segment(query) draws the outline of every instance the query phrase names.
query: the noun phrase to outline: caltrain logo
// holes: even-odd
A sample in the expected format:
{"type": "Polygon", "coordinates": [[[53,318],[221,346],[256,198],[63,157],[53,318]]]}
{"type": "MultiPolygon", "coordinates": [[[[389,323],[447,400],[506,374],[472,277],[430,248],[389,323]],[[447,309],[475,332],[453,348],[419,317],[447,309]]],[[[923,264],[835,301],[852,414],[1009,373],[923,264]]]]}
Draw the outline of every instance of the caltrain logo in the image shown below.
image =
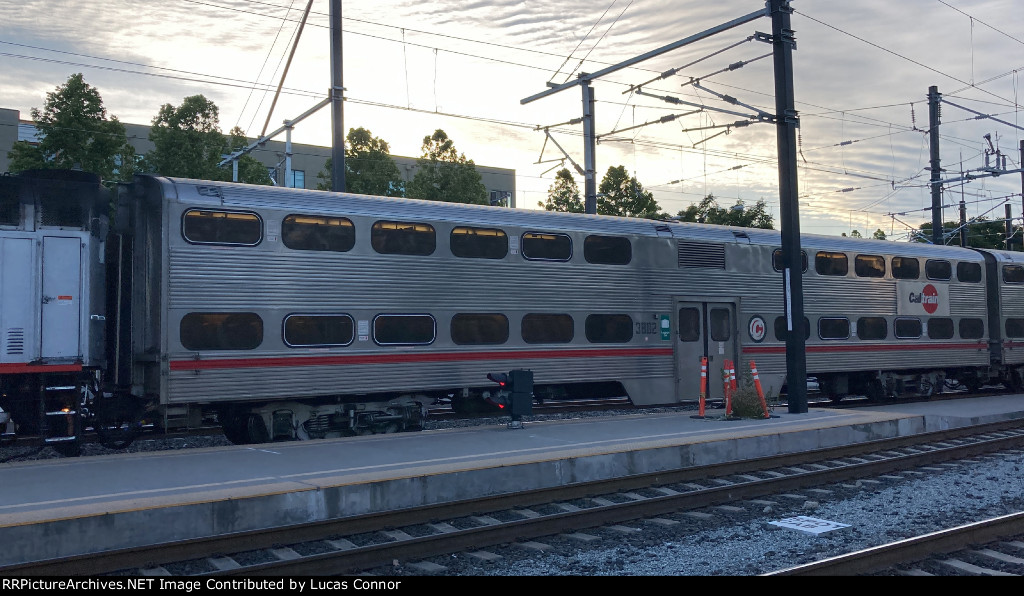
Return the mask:
{"type": "Polygon", "coordinates": [[[921,292],[911,292],[909,296],[909,302],[913,304],[920,304],[928,314],[934,314],[938,308],[939,304],[939,298],[937,289],[931,284],[927,284],[921,292]]]}

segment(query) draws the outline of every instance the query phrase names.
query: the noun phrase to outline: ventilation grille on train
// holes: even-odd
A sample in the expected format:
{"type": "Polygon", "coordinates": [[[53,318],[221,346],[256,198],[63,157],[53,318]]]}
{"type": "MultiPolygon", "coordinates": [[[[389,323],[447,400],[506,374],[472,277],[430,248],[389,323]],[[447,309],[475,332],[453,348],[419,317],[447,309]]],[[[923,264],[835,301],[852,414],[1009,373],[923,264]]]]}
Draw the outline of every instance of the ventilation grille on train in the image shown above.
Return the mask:
{"type": "Polygon", "coordinates": [[[678,241],[677,245],[678,249],[678,267],[697,268],[710,268],[725,269],[725,245],[682,241],[678,241]]]}
{"type": "Polygon", "coordinates": [[[5,353],[8,355],[20,355],[24,353],[24,329],[20,328],[13,328],[8,330],[5,343],[5,353]]]}

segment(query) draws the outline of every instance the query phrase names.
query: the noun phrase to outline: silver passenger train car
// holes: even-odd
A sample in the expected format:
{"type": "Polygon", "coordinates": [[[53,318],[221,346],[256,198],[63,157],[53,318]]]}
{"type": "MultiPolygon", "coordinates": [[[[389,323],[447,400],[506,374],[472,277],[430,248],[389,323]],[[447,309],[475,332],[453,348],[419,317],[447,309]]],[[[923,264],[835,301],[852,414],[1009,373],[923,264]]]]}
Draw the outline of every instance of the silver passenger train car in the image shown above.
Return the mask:
{"type": "MultiPolygon", "coordinates": [[[[535,399],[625,394],[637,405],[673,404],[699,397],[701,358],[708,358],[708,399],[722,398],[722,362],[734,360],[742,372],[754,359],[765,390],[778,396],[786,384],[780,241],[775,231],[466,205],[146,176],[120,188],[110,201],[110,231],[98,182],[57,180],[31,175],[0,177],[0,239],[5,243],[0,268],[2,354],[0,362],[0,430],[39,429],[55,444],[76,439],[83,415],[112,444],[123,443],[132,423],[144,417],[170,427],[193,426],[214,413],[232,441],[243,443],[418,429],[429,405],[443,399],[464,410],[483,403],[494,389],[486,374],[518,368],[533,371],[535,399]],[[56,225],[45,216],[56,195],[78,219],[56,225]],[[79,251],[72,260],[70,239],[60,256],[52,238],[74,238],[79,251]],[[79,288],[65,293],[51,286],[58,281],[79,288]],[[64,343],[60,351],[51,350],[55,336],[64,343]]],[[[804,235],[807,371],[835,401],[850,393],[875,397],[932,394],[957,383],[971,387],[997,382],[1019,390],[1024,359],[1024,259],[1018,253],[804,235]]]]}

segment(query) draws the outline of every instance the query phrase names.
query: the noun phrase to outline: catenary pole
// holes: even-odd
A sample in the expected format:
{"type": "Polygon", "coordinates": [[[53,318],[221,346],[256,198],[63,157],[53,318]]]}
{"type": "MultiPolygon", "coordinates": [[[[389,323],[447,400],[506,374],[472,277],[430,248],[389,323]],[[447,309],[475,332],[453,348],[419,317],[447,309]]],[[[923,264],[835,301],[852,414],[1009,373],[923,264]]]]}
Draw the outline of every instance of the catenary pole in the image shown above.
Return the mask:
{"type": "Polygon", "coordinates": [[[776,115],[779,173],[780,211],[783,261],[783,289],[787,324],[786,343],[787,399],[789,413],[804,413],[808,412],[806,377],[806,343],[802,281],[803,265],[800,237],[796,132],[799,125],[798,113],[795,109],[793,65],[792,53],[795,47],[795,37],[791,25],[792,9],[788,0],[770,0],[770,9],[775,77],[776,115]]]}
{"type": "Polygon", "coordinates": [[[941,95],[938,91],[937,86],[931,86],[928,93],[929,109],[929,135],[931,176],[930,180],[932,204],[932,240],[934,245],[944,245],[943,235],[941,192],[941,171],[939,145],[939,129],[941,114],[940,107],[941,95]]]}
{"type": "Polygon", "coordinates": [[[343,104],[343,95],[342,32],[342,5],[341,0],[330,0],[330,15],[331,87],[330,92],[332,108],[332,129],[333,133],[332,148],[332,191],[343,192],[345,188],[345,168],[343,104]]]}

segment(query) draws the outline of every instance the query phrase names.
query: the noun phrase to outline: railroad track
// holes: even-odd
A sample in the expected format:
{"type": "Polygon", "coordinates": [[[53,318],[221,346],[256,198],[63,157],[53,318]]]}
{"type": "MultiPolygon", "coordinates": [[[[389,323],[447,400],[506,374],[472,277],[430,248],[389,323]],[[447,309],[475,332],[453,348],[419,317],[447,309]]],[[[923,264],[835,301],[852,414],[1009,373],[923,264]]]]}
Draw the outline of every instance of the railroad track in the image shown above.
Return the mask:
{"type": "Polygon", "coordinates": [[[886,544],[835,557],[766,574],[778,576],[897,575],[923,576],[940,575],[1005,575],[1018,576],[1024,574],[1024,511],[886,544]]]}
{"type": "Polygon", "coordinates": [[[512,543],[527,547],[543,537],[579,532],[588,528],[614,526],[635,520],[764,498],[802,489],[885,474],[1024,445],[1023,421],[1013,421],[793,454],[642,475],[335,520],[248,532],[4,567],[0,571],[4,576],[101,574],[226,576],[235,575],[324,575],[352,573],[390,566],[393,561],[419,561],[430,557],[512,543]]]}

